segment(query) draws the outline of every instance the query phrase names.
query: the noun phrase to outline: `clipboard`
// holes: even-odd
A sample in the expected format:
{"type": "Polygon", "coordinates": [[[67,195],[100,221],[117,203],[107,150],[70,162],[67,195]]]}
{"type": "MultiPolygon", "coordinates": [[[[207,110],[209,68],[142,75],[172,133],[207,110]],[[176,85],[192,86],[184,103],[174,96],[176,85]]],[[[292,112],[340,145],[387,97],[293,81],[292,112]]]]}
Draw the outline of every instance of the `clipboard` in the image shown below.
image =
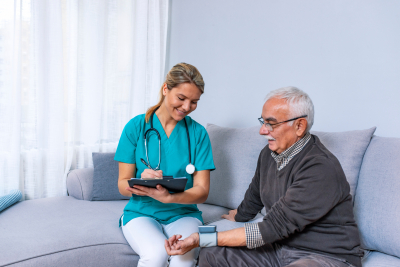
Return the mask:
{"type": "Polygon", "coordinates": [[[164,187],[169,191],[174,193],[183,192],[185,189],[187,181],[187,177],[167,178],[163,177],[165,178],[159,179],[151,179],[131,178],[132,179],[128,181],[129,186],[132,187],[135,185],[139,185],[154,188],[159,184],[164,187]]]}

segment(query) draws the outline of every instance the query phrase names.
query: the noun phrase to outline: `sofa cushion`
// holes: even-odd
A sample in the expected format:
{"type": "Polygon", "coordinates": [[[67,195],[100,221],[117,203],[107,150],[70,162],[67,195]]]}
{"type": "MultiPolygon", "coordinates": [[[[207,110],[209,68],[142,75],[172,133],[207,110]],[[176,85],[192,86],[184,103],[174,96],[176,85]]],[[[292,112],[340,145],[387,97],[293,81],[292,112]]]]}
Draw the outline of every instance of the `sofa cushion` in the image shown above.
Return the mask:
{"type": "MultiPolygon", "coordinates": [[[[248,187],[254,175],[259,154],[267,143],[264,137],[259,135],[259,126],[241,129],[221,127],[211,124],[207,124],[207,130],[211,141],[216,170],[211,173],[211,184],[209,197],[205,203],[223,206],[232,209],[237,208],[241,202],[248,187]],[[221,192],[227,192],[222,195],[221,192]]],[[[343,168],[350,186],[350,193],[354,196],[362,160],[372,136],[375,131],[376,127],[368,129],[344,132],[326,132],[312,131],[311,133],[317,135],[325,146],[337,157],[343,168]]]]}
{"type": "Polygon", "coordinates": [[[362,266],[365,267],[399,267],[400,265],[400,258],[392,256],[379,252],[370,252],[363,257],[362,262],[362,266]]]}
{"type": "Polygon", "coordinates": [[[258,156],[263,147],[267,144],[267,140],[262,136],[259,135],[259,126],[241,129],[221,127],[212,124],[208,124],[206,128],[210,138],[216,171],[211,172],[211,180],[209,196],[205,203],[217,205],[232,209],[236,209],[240,204],[247,189],[254,175],[256,168],[258,156]]]}
{"type": "Polygon", "coordinates": [[[72,196],[77,199],[84,200],[92,200],[93,183],[93,179],[94,169],[92,168],[84,168],[82,169],[75,169],[70,171],[67,176],[66,182],[68,195],[72,196]]]}
{"type": "Polygon", "coordinates": [[[56,197],[23,201],[12,208],[4,210],[0,216],[0,251],[8,253],[0,253],[0,266],[16,263],[20,266],[24,264],[28,266],[61,266],[58,261],[67,263],[62,266],[104,266],[103,257],[99,253],[110,250],[107,262],[111,259],[115,259],[115,263],[107,266],[132,266],[138,257],[126,241],[119,226],[118,221],[128,201],[86,201],[78,200],[72,197],[65,197],[56,197]],[[95,253],[84,256],[84,252],[68,253],[67,252],[81,249],[95,253]],[[51,261],[45,264],[43,259],[51,254],[51,261]],[[82,260],[76,265],[75,256],[69,257],[73,254],[82,260]]]}
{"type": "Polygon", "coordinates": [[[199,204],[197,205],[202,214],[204,224],[212,224],[213,222],[221,220],[221,216],[224,214],[228,214],[229,210],[229,209],[219,206],[207,204],[199,204]]]}
{"type": "Polygon", "coordinates": [[[118,162],[114,160],[115,153],[92,153],[94,169],[93,181],[92,200],[125,200],[131,197],[124,196],[119,193],[118,184],[118,172],[119,174],[118,166],[118,162]]]}
{"type": "Polygon", "coordinates": [[[377,127],[373,127],[365,130],[358,130],[342,132],[329,132],[311,131],[311,133],[319,137],[320,140],[328,150],[336,156],[340,163],[343,169],[350,187],[350,192],[353,197],[354,202],[354,195],[356,188],[362,161],[366,150],[377,127]]]}
{"type": "Polygon", "coordinates": [[[92,267],[107,266],[130,267],[138,266],[137,265],[140,256],[131,254],[132,250],[130,247],[124,244],[105,244],[103,245],[87,246],[74,249],[57,252],[27,259],[10,265],[5,265],[8,267],[56,267],[92,267]]]}
{"type": "Polygon", "coordinates": [[[361,240],[363,248],[371,250],[376,250],[387,254],[396,256],[400,258],[400,231],[400,192],[400,138],[391,138],[374,136],[365,154],[362,164],[357,188],[355,197],[354,210],[360,233],[361,240]]]}
{"type": "Polygon", "coordinates": [[[17,190],[12,190],[10,193],[4,196],[0,197],[0,212],[1,212],[12,205],[19,201],[22,197],[22,195],[21,191],[17,190]]]}

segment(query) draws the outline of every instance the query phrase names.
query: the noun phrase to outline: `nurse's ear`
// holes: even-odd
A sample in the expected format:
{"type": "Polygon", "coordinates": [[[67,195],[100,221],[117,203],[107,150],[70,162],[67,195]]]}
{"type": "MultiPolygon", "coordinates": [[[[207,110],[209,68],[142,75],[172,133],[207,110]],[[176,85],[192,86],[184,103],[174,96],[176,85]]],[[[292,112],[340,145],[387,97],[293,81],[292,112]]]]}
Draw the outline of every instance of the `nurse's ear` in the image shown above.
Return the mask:
{"type": "Polygon", "coordinates": [[[166,96],[167,92],[168,90],[169,92],[169,90],[166,83],[164,83],[163,88],[163,95],[166,96]]]}

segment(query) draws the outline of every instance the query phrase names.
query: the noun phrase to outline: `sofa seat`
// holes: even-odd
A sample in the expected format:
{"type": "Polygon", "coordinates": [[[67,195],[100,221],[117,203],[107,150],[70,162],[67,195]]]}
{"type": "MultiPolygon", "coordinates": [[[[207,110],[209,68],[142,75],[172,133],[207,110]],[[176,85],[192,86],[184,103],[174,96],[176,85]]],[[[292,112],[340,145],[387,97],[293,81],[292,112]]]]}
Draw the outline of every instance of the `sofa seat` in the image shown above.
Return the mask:
{"type": "Polygon", "coordinates": [[[82,201],[69,196],[24,201],[2,212],[0,222],[0,234],[1,238],[0,247],[0,266],[134,266],[139,258],[127,243],[118,225],[118,220],[127,201],[82,201]]]}
{"type": "Polygon", "coordinates": [[[400,258],[399,258],[379,252],[375,251],[367,253],[366,254],[362,261],[362,266],[365,267],[399,267],[400,265],[400,258]]]}
{"type": "MultiPolygon", "coordinates": [[[[2,212],[0,223],[0,235],[2,242],[0,242],[0,251],[5,252],[0,254],[0,266],[130,266],[136,266],[139,257],[131,248],[126,241],[117,223],[128,200],[110,201],[89,201],[79,200],[70,196],[64,196],[24,201],[2,212]]],[[[226,214],[230,210],[215,205],[199,204],[199,208],[203,213],[204,222],[211,223],[221,220],[221,215],[226,214]]]]}

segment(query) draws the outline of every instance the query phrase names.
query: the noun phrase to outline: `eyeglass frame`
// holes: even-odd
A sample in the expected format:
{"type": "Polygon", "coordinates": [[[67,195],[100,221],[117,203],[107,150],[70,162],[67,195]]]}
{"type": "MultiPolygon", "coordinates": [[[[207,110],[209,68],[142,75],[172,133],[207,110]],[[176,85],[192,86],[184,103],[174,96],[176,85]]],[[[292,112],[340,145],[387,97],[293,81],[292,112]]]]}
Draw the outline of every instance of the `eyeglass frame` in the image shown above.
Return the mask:
{"type": "Polygon", "coordinates": [[[296,120],[300,118],[304,118],[308,116],[309,115],[303,115],[301,116],[284,121],[272,124],[268,123],[266,123],[262,117],[258,118],[259,123],[260,121],[261,127],[264,125],[266,126],[269,131],[269,132],[273,132],[274,130],[273,126],[284,123],[296,120]]]}

